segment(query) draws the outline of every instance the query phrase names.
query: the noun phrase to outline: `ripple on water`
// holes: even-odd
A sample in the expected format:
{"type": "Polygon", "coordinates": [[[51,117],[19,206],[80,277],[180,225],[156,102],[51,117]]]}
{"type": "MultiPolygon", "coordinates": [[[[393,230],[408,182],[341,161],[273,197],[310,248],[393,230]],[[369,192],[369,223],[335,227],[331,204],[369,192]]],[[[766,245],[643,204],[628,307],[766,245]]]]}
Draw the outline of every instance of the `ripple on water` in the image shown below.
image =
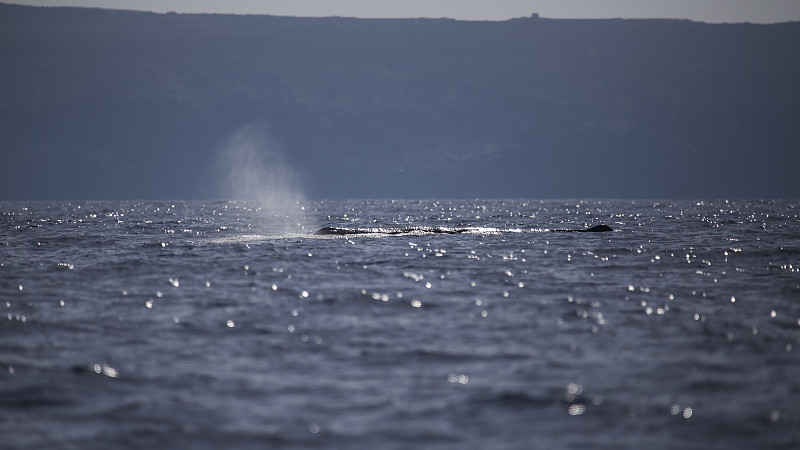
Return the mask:
{"type": "Polygon", "coordinates": [[[532,435],[543,448],[570,448],[590,443],[597,448],[680,447],[789,448],[799,440],[800,410],[789,394],[800,389],[795,373],[800,335],[797,202],[686,201],[368,201],[311,202],[306,209],[319,222],[348,228],[417,227],[414,233],[333,236],[272,233],[257,207],[240,202],[101,202],[32,204],[4,203],[0,279],[0,305],[4,305],[1,404],[16,419],[0,425],[6,440],[17,446],[42,446],[66,437],[76,446],[173,446],[177,439],[191,446],[319,446],[330,447],[517,448],[529,446],[532,435]],[[614,224],[615,233],[529,233],[520,231],[581,228],[598,223],[614,224]],[[437,228],[474,230],[460,234],[429,232],[437,228]]]}

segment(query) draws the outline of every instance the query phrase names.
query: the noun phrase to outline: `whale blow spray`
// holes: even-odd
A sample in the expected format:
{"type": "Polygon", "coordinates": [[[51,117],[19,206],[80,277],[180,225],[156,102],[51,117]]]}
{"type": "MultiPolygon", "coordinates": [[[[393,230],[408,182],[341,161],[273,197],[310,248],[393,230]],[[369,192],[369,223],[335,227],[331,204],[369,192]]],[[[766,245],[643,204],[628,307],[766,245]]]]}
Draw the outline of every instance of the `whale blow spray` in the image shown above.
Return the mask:
{"type": "Polygon", "coordinates": [[[251,224],[257,231],[283,235],[307,232],[304,205],[306,201],[303,192],[300,173],[290,166],[285,157],[286,152],[284,147],[266,131],[266,127],[251,124],[241,128],[231,135],[221,148],[220,169],[225,172],[226,194],[238,204],[254,210],[253,219],[256,223],[251,224]]]}

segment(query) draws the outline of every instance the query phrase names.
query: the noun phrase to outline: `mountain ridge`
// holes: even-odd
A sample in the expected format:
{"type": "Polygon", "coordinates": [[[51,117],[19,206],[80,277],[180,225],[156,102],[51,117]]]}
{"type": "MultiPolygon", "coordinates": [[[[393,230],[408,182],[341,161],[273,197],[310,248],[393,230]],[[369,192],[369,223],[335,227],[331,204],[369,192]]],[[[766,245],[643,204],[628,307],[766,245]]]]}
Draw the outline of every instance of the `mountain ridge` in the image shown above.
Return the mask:
{"type": "Polygon", "coordinates": [[[207,198],[227,195],[217,167],[224,142],[241,128],[256,123],[281,147],[309,197],[608,197],[799,196],[791,168],[800,166],[798,121],[800,114],[800,24],[713,24],[667,19],[576,20],[529,18],[480,22],[433,19],[290,18],[277,16],[166,14],[73,8],[39,8],[0,4],[0,59],[10,62],[0,74],[0,150],[6,163],[0,170],[0,199],[91,198],[207,198]]]}

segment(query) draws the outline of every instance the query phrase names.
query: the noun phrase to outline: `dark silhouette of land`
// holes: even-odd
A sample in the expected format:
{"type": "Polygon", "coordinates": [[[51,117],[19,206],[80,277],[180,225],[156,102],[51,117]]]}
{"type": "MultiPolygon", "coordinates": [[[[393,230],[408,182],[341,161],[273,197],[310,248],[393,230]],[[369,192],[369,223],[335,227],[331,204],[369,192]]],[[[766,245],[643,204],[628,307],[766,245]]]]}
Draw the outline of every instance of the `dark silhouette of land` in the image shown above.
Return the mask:
{"type": "Polygon", "coordinates": [[[25,7],[0,4],[0,199],[76,199],[201,198],[220,197],[220,145],[245,124],[259,123],[286,149],[287,163],[298,171],[310,197],[799,197],[797,174],[800,161],[800,24],[710,24],[671,20],[558,20],[526,17],[498,23],[424,19],[392,20],[216,15],[155,14],[94,9],[25,7]]]}

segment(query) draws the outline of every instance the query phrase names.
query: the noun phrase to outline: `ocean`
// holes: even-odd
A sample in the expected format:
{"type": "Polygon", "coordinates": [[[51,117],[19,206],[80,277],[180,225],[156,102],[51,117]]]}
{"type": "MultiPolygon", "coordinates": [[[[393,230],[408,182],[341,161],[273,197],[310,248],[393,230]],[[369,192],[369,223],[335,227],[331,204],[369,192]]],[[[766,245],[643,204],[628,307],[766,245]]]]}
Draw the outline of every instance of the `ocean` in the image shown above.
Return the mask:
{"type": "Polygon", "coordinates": [[[351,200],[297,202],[277,208],[247,201],[1,202],[0,213],[0,447],[13,449],[172,448],[477,449],[798,449],[800,438],[800,200],[351,200]],[[320,226],[375,231],[358,234],[314,235],[320,226]],[[615,231],[600,233],[563,233],[550,230],[584,229],[602,223],[615,231]]]}

